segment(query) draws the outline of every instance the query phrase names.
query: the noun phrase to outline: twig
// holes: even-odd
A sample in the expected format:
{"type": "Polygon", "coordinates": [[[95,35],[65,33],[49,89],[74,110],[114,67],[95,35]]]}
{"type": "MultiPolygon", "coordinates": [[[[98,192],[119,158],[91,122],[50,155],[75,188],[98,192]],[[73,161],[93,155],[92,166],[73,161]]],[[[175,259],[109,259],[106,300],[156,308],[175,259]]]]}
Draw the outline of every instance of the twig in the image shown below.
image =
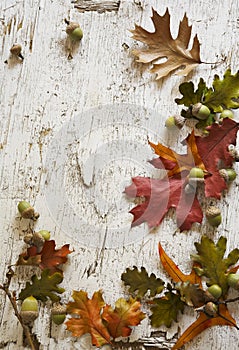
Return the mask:
{"type": "Polygon", "coordinates": [[[16,316],[20,323],[22,327],[28,343],[32,350],[38,350],[39,347],[38,346],[34,344],[34,341],[33,336],[28,326],[25,324],[24,323],[20,314],[17,307],[15,295],[9,291],[9,286],[12,278],[14,274],[14,272],[11,267],[10,265],[8,268],[8,271],[6,275],[7,279],[7,282],[2,285],[0,285],[0,289],[4,291],[8,297],[13,308],[16,316]]]}

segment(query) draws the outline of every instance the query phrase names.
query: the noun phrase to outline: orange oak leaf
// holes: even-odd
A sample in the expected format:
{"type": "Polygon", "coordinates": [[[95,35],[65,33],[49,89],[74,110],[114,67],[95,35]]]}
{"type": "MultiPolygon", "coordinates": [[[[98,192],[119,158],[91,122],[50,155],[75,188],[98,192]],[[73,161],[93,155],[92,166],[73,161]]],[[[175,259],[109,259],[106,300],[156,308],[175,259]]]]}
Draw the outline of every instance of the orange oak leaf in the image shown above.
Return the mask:
{"type": "Polygon", "coordinates": [[[172,350],[176,350],[181,348],[182,346],[190,341],[202,332],[208,328],[215,326],[232,326],[236,327],[236,323],[234,319],[229,312],[226,306],[222,304],[223,305],[219,305],[219,312],[218,316],[209,318],[205,313],[202,312],[196,321],[190,325],[180,337],[176,343],[173,347],[172,350]]]}
{"type": "Polygon", "coordinates": [[[141,306],[140,302],[132,298],[131,297],[128,301],[123,298],[121,298],[116,301],[114,310],[110,305],[106,305],[103,312],[102,317],[104,320],[108,322],[107,327],[111,335],[114,339],[122,336],[127,338],[133,330],[129,327],[138,325],[145,317],[144,313],[140,310],[140,306],[141,306]]]}
{"type": "Polygon", "coordinates": [[[133,34],[133,38],[148,45],[148,48],[144,49],[138,49],[133,51],[133,54],[138,57],[138,62],[147,63],[153,62],[153,66],[151,72],[157,74],[156,80],[166,76],[177,69],[181,69],[176,74],[186,75],[201,62],[200,57],[200,45],[196,34],[194,38],[191,50],[188,49],[188,47],[191,35],[191,26],[188,25],[188,19],[185,13],[183,20],[180,22],[178,35],[176,39],[173,39],[170,30],[170,16],[168,8],[163,16],[161,16],[152,8],[153,13],[152,20],[155,30],[153,33],[149,32],[141,27],[142,26],[135,25],[135,29],[131,31],[133,34]],[[160,63],[154,63],[156,61],[163,58],[166,59],[166,62],[160,63]]]}
{"type": "Polygon", "coordinates": [[[206,173],[206,169],[201,157],[198,152],[195,136],[193,131],[186,140],[187,148],[187,154],[178,154],[169,148],[159,143],[156,145],[150,142],[149,143],[154,150],[157,155],[159,155],[159,159],[157,159],[150,162],[154,165],[156,160],[159,165],[159,160],[163,163],[166,169],[168,169],[168,177],[172,176],[186,170],[190,171],[192,167],[197,167],[202,169],[206,173]]]}
{"type": "Polygon", "coordinates": [[[102,291],[95,292],[92,297],[92,299],[89,299],[87,293],[81,290],[82,291],[73,291],[72,296],[75,302],[69,302],[67,305],[67,312],[76,316],[69,319],[66,323],[68,330],[72,332],[72,335],[78,337],[84,334],[89,333],[92,339],[92,345],[98,346],[102,346],[105,344],[109,344],[111,338],[109,332],[103,322],[101,315],[102,309],[105,305],[102,295],[102,291]]]}
{"type": "Polygon", "coordinates": [[[192,269],[191,273],[188,275],[184,274],[173,261],[166,253],[162,247],[162,246],[159,242],[158,246],[159,254],[161,262],[164,268],[174,282],[185,282],[189,281],[192,284],[197,284],[201,285],[201,279],[196,273],[194,269],[192,269]]]}
{"type": "Polygon", "coordinates": [[[39,266],[43,270],[48,269],[52,275],[55,272],[62,272],[59,266],[67,261],[67,255],[73,252],[69,250],[69,244],[64,245],[59,249],[55,249],[55,240],[48,240],[50,241],[45,241],[43,247],[39,253],[36,246],[29,247],[26,252],[20,255],[18,260],[17,265],[35,265],[39,266]]]}

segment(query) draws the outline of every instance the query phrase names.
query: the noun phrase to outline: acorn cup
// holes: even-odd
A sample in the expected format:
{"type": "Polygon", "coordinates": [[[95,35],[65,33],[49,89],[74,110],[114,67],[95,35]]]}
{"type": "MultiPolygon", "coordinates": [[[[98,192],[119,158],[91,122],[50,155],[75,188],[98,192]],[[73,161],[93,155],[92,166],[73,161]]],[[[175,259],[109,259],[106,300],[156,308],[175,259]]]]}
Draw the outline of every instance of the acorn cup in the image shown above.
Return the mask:
{"type": "Polygon", "coordinates": [[[55,303],[51,311],[51,320],[57,325],[59,325],[63,323],[66,317],[66,306],[58,303],[56,305],[55,303]]]}
{"type": "Polygon", "coordinates": [[[221,213],[220,209],[215,206],[209,206],[206,211],[206,217],[210,225],[216,227],[220,225],[222,220],[221,213]]]}

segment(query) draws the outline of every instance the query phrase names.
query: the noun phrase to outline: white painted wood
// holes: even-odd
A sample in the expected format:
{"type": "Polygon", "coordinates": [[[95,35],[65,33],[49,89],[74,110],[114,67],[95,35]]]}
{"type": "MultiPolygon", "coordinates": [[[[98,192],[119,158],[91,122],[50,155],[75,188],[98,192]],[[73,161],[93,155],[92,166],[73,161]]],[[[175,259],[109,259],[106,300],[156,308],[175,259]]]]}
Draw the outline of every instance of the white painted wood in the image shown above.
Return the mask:
{"type": "MultiPolygon", "coordinates": [[[[66,289],[64,301],[68,300],[73,289],[85,289],[91,295],[95,290],[103,289],[106,302],[111,303],[126,293],[119,278],[126,267],[143,265],[151,272],[165,278],[158,257],[157,246],[159,239],[167,252],[185,271],[189,271],[188,257],[194,250],[193,242],[199,240],[202,232],[217,240],[223,233],[228,239],[228,250],[238,246],[238,179],[233,183],[229,191],[219,204],[223,213],[223,224],[215,232],[204,223],[187,233],[179,233],[172,215],[167,216],[160,227],[153,233],[148,233],[147,225],[130,230],[131,217],[127,212],[133,205],[121,194],[133,175],[157,175],[147,162],[152,153],[147,144],[147,138],[180,148],[180,140],[186,136],[186,129],[173,135],[164,130],[164,121],[168,115],[179,112],[174,100],[178,95],[178,86],[185,79],[174,75],[157,83],[144,65],[135,63],[130,51],[136,44],[131,38],[128,30],[138,23],[150,29],[152,25],[150,19],[152,5],[162,15],[168,5],[172,20],[172,32],[176,35],[179,21],[186,12],[201,43],[201,56],[203,61],[213,62],[220,61],[217,65],[201,65],[187,78],[197,82],[200,76],[210,83],[215,73],[221,75],[229,65],[234,73],[238,68],[238,0],[185,1],[122,0],[117,11],[107,11],[103,13],[92,11],[81,13],[75,8],[77,1],[63,0],[1,0],[0,5],[0,145],[1,172],[0,181],[0,250],[1,254],[0,283],[4,281],[7,265],[15,263],[18,255],[25,246],[22,240],[29,223],[19,219],[16,209],[19,200],[28,199],[42,215],[35,228],[50,230],[58,245],[69,243],[74,250],[65,269],[65,277],[63,285],[66,289]],[[78,47],[69,47],[65,32],[64,19],[79,21],[84,31],[84,38],[78,47]],[[16,42],[22,44],[25,60],[21,62],[9,57],[9,48],[16,42]],[[60,140],[63,134],[67,140],[66,150],[62,149],[60,140]],[[72,219],[75,213],[77,218],[67,229],[67,218],[72,219]],[[61,157],[66,157],[65,166],[59,170],[56,165],[61,166],[61,157]],[[59,197],[58,187],[66,192],[64,198],[59,197]],[[78,215],[81,221],[77,232],[78,215]],[[74,57],[69,60],[69,52],[74,57]],[[50,201],[59,198],[59,202],[50,201]]],[[[72,338],[62,327],[51,326],[49,320],[49,308],[41,308],[41,315],[35,323],[34,329],[44,349],[90,349],[82,340],[72,338]]],[[[22,331],[4,294],[0,292],[0,349],[22,349],[22,331]]],[[[225,327],[208,330],[184,348],[194,350],[215,349],[238,349],[239,343],[237,331],[225,327]]],[[[167,341],[160,332],[158,343],[151,347],[142,344],[152,343],[155,339],[144,340],[152,334],[146,319],[133,333],[129,341],[139,341],[132,349],[155,349],[176,342],[170,338],[187,327],[196,315],[186,309],[186,316],[180,317],[167,334],[167,341]]],[[[27,272],[19,268],[21,279],[13,278],[12,288],[18,290],[23,286],[27,272]]],[[[129,344],[121,345],[121,349],[127,349],[129,344]]],[[[233,310],[237,321],[239,315],[233,310]]]]}

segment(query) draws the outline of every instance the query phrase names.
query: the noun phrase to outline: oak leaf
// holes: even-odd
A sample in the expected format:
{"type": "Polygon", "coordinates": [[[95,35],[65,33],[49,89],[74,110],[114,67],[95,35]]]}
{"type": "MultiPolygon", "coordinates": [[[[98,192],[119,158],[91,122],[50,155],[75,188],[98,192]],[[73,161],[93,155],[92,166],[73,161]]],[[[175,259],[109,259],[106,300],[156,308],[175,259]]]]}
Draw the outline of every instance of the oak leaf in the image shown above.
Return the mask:
{"type": "Polygon", "coordinates": [[[113,339],[120,337],[127,337],[131,334],[132,330],[131,326],[136,326],[145,318],[145,314],[140,310],[140,306],[141,306],[140,302],[132,298],[131,297],[128,301],[123,298],[121,298],[116,301],[114,310],[110,305],[105,305],[103,312],[102,317],[107,323],[107,327],[113,339]]]}
{"type": "Polygon", "coordinates": [[[207,106],[212,112],[216,113],[220,112],[224,109],[235,109],[239,108],[239,71],[234,75],[231,74],[231,69],[227,69],[221,81],[218,75],[214,75],[214,80],[212,84],[212,88],[208,88],[202,78],[200,79],[197,90],[194,90],[194,84],[191,82],[186,82],[181,84],[179,88],[180,93],[184,96],[182,98],[178,98],[174,101],[180,105],[182,104],[188,107],[199,102],[200,102],[207,106]]]}
{"type": "Polygon", "coordinates": [[[236,263],[239,259],[239,249],[237,248],[230,252],[227,258],[224,258],[226,247],[227,239],[224,237],[220,237],[216,245],[211,239],[206,236],[202,236],[200,243],[194,243],[198,253],[190,257],[199,264],[199,267],[193,267],[198,275],[207,277],[207,283],[209,286],[215,284],[219,285],[222,289],[222,296],[225,297],[229,288],[227,280],[227,276],[229,268],[236,263]]]}
{"type": "Polygon", "coordinates": [[[111,343],[111,338],[115,339],[122,336],[125,337],[130,336],[132,329],[129,327],[138,325],[145,316],[140,310],[141,303],[131,297],[128,301],[122,298],[121,298],[116,301],[114,310],[110,305],[106,305],[103,299],[101,291],[95,292],[92,297],[92,299],[89,299],[87,293],[81,290],[82,291],[74,291],[72,296],[75,302],[69,302],[67,306],[67,312],[77,317],[70,318],[66,323],[68,331],[71,331],[73,336],[82,336],[83,334],[90,333],[92,340],[92,345],[101,346],[111,343]]]}
{"type": "Polygon", "coordinates": [[[148,48],[144,49],[138,49],[133,51],[133,54],[138,57],[138,62],[147,63],[153,63],[152,73],[156,73],[156,79],[160,79],[177,70],[180,71],[176,74],[186,75],[201,62],[200,57],[200,45],[196,34],[193,40],[193,44],[191,50],[187,49],[190,41],[192,27],[188,25],[188,19],[185,13],[182,21],[180,22],[178,34],[176,39],[173,39],[170,30],[170,16],[168,8],[163,16],[160,16],[153,8],[152,20],[155,31],[152,33],[142,28],[141,26],[135,25],[135,29],[131,31],[133,34],[133,38],[148,45],[148,48]],[[156,63],[155,61],[166,57],[166,62],[160,63],[156,63]]]}
{"type": "Polygon", "coordinates": [[[176,212],[177,224],[181,231],[190,229],[194,222],[202,223],[203,214],[198,200],[196,191],[191,193],[186,193],[185,188],[188,182],[188,176],[190,169],[196,166],[200,168],[204,171],[205,196],[208,197],[220,198],[223,191],[228,188],[227,182],[220,174],[220,168],[229,168],[233,165],[234,160],[228,149],[229,144],[235,145],[239,124],[231,119],[225,118],[221,125],[215,123],[207,128],[209,135],[206,137],[194,136],[193,131],[184,142],[187,146],[187,154],[180,155],[169,148],[164,146],[160,143],[156,145],[149,143],[160,157],[150,161],[153,166],[157,168],[163,168],[168,171],[168,175],[161,180],[141,177],[136,177],[132,179],[132,184],[125,189],[125,193],[130,197],[134,198],[139,197],[142,202],[129,212],[134,215],[132,226],[137,226],[144,222],[148,223],[149,228],[155,227],[159,225],[170,208],[176,208],[176,212]]]}
{"type": "Polygon", "coordinates": [[[144,267],[141,267],[141,271],[140,271],[134,266],[132,270],[128,268],[127,268],[125,273],[123,273],[121,277],[122,281],[124,281],[125,284],[130,286],[129,291],[130,293],[134,293],[136,292],[137,297],[144,297],[148,290],[150,291],[150,297],[154,297],[156,294],[160,294],[164,288],[164,283],[161,279],[156,277],[152,272],[150,276],[144,267]]]}
{"type": "Polygon", "coordinates": [[[39,266],[42,270],[47,269],[52,273],[57,272],[62,272],[59,266],[67,261],[67,255],[73,252],[69,250],[69,244],[64,245],[59,249],[55,249],[55,240],[49,240],[44,242],[44,245],[39,253],[36,246],[29,247],[26,252],[20,254],[16,265],[35,265],[39,266]]]}
{"type": "Polygon", "coordinates": [[[92,299],[89,299],[87,293],[81,290],[82,291],[73,291],[72,297],[74,301],[67,304],[67,313],[77,316],[75,317],[71,317],[66,323],[68,330],[72,332],[72,335],[78,337],[84,334],[89,333],[92,339],[92,345],[98,346],[102,346],[105,344],[109,344],[111,339],[110,334],[105,325],[101,316],[102,310],[105,305],[102,295],[101,291],[95,292],[92,297],[92,299]]]}
{"type": "Polygon", "coordinates": [[[51,299],[54,302],[58,302],[60,299],[60,297],[54,293],[62,294],[65,290],[65,289],[58,286],[61,282],[62,282],[63,278],[62,274],[58,272],[53,273],[52,275],[48,269],[44,269],[46,270],[43,270],[40,278],[38,279],[37,275],[32,275],[31,282],[27,282],[25,288],[21,290],[20,294],[19,295],[19,299],[23,300],[28,297],[30,296],[34,296],[35,298],[40,300],[44,302],[47,301],[47,298],[51,299]]]}
{"type": "Polygon", "coordinates": [[[152,326],[155,327],[160,327],[161,325],[165,325],[166,327],[170,327],[172,322],[173,321],[177,321],[177,316],[179,311],[183,312],[185,304],[184,303],[181,299],[179,295],[171,292],[167,292],[164,296],[160,298],[156,298],[153,300],[153,304],[154,304],[151,308],[152,314],[150,317],[152,326]]]}

